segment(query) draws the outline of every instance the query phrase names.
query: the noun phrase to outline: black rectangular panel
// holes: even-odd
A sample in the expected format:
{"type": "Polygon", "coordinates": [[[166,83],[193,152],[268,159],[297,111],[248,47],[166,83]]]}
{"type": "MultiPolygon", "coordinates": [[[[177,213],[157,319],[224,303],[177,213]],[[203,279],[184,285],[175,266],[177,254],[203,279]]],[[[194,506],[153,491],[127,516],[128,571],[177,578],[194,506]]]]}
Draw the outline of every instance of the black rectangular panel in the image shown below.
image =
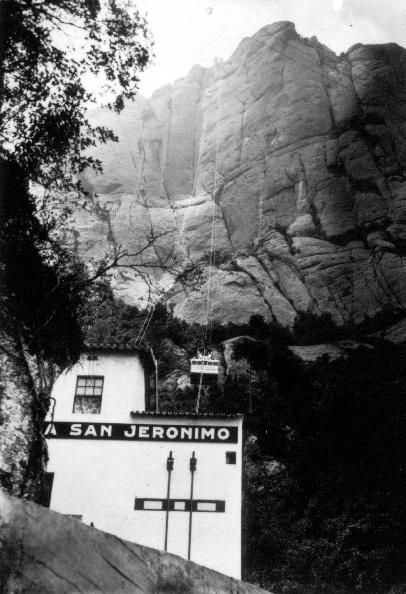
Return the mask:
{"type": "Polygon", "coordinates": [[[55,422],[46,424],[44,433],[46,438],[102,440],[145,441],[219,443],[238,443],[238,426],[183,425],[131,424],[75,422],[55,422]]]}
{"type": "MultiPolygon", "coordinates": [[[[134,509],[142,511],[167,511],[169,502],[169,511],[179,511],[190,512],[190,499],[170,499],[148,498],[136,498],[134,509]]],[[[192,512],[219,513],[225,513],[225,500],[201,500],[197,499],[192,501],[192,512]]]]}

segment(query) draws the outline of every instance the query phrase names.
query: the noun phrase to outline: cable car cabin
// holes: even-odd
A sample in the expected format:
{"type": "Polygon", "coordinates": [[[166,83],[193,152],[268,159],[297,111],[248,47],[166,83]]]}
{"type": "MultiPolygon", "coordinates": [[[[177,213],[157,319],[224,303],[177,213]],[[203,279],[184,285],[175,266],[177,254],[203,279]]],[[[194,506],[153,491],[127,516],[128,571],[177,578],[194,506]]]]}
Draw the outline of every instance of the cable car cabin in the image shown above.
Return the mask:
{"type": "Polygon", "coordinates": [[[190,379],[192,385],[212,385],[217,383],[219,368],[219,360],[215,359],[211,354],[205,355],[200,354],[191,360],[190,379]]]}

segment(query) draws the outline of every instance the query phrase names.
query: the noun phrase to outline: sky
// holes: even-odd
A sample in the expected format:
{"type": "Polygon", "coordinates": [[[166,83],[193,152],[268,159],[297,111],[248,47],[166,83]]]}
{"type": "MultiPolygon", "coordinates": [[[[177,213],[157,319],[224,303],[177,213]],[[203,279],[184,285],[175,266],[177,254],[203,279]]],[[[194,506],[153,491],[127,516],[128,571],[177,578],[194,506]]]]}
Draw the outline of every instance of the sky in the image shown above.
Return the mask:
{"type": "Polygon", "coordinates": [[[264,26],[277,21],[286,20],[293,21],[299,34],[305,37],[316,36],[320,41],[339,54],[356,43],[381,43],[394,42],[406,47],[406,0],[133,0],[140,11],[146,14],[155,43],[155,61],[141,77],[140,91],[146,98],[160,87],[186,75],[195,63],[210,68],[215,58],[228,59],[243,38],[251,36],[264,26]]]}

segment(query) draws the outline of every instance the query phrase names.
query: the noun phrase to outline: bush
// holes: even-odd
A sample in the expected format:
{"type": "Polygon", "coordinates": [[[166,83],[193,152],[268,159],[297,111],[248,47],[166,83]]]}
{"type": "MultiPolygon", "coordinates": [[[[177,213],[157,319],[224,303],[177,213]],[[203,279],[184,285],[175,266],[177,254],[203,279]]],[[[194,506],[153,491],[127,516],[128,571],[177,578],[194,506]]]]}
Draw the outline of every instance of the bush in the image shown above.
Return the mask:
{"type": "MultiPolygon", "coordinates": [[[[406,504],[404,498],[406,483],[406,402],[404,392],[406,387],[405,354],[401,348],[383,344],[380,348],[370,349],[361,348],[347,359],[330,363],[324,360],[306,367],[293,360],[289,361],[290,381],[284,381],[279,367],[278,378],[270,376],[257,407],[263,414],[248,420],[249,430],[257,433],[256,452],[247,451],[248,478],[246,486],[246,504],[245,538],[247,548],[245,578],[257,580],[263,586],[277,593],[348,592],[383,593],[406,581],[406,504]],[[267,461],[271,457],[283,462],[283,469],[275,474],[267,469],[267,461]]],[[[273,353],[274,361],[284,357],[273,353]]]]}
{"type": "Polygon", "coordinates": [[[343,337],[342,334],[332,319],[331,314],[327,313],[324,313],[319,316],[310,312],[303,311],[298,313],[294,321],[293,330],[293,344],[306,345],[321,343],[339,339],[343,337]]]}

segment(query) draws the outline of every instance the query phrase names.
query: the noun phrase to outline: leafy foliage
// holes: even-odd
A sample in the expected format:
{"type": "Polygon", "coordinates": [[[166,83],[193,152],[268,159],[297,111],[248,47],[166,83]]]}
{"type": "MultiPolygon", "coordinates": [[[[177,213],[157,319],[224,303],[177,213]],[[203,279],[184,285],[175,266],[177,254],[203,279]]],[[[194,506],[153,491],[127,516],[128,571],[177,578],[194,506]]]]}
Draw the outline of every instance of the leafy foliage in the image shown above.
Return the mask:
{"type": "Polygon", "coordinates": [[[334,321],[328,312],[318,315],[308,311],[302,311],[298,313],[294,321],[293,329],[291,339],[295,345],[308,345],[350,339],[359,340],[363,340],[365,336],[372,334],[380,334],[383,339],[386,328],[404,318],[405,312],[400,306],[386,305],[373,316],[366,315],[363,321],[359,325],[347,324],[338,326],[334,321]]]}
{"type": "MultiPolygon", "coordinates": [[[[0,478],[3,486],[13,493],[36,499],[46,456],[42,434],[55,367],[64,368],[76,360],[82,346],[82,331],[79,321],[89,297],[90,286],[107,268],[102,263],[91,276],[60,234],[66,230],[70,202],[83,194],[78,176],[87,166],[99,171],[102,165],[88,152],[96,143],[116,139],[110,130],[89,124],[87,109],[95,99],[88,81],[101,83],[108,107],[119,111],[136,92],[139,72],[145,67],[149,57],[146,23],[136,10],[131,11],[123,0],[4,0],[0,2],[0,171],[0,346],[2,358],[6,363],[0,373],[0,383],[6,387],[0,395],[2,430],[0,478]],[[16,424],[25,428],[24,433],[15,431],[16,424]],[[2,381],[8,376],[14,379],[10,382],[2,381]]],[[[126,255],[118,252],[115,257],[116,262],[126,255]]]]}
{"type": "Polygon", "coordinates": [[[273,354],[273,362],[269,361],[267,386],[260,391],[253,418],[248,420],[249,427],[258,439],[248,452],[248,477],[246,495],[247,576],[276,592],[388,592],[392,586],[405,583],[406,541],[404,537],[406,525],[406,508],[404,500],[406,457],[406,405],[403,395],[406,386],[405,355],[401,349],[385,344],[371,349],[361,348],[345,360],[330,362],[324,358],[307,367],[283,353],[273,354]],[[269,470],[270,460],[276,460],[281,464],[276,471],[269,470]],[[280,368],[288,365],[289,379],[284,378],[280,368]]]}
{"type": "Polygon", "coordinates": [[[321,343],[330,341],[341,338],[343,333],[332,320],[331,314],[327,313],[324,313],[319,316],[310,312],[303,311],[298,313],[294,321],[293,332],[293,336],[294,344],[303,345],[321,343]]]}
{"type": "MultiPolygon", "coordinates": [[[[244,412],[246,429],[243,540],[245,565],[244,578],[279,594],[342,594],[352,592],[372,594],[405,592],[406,579],[406,506],[404,496],[406,485],[406,352],[401,348],[379,340],[376,346],[358,348],[346,358],[330,362],[326,356],[307,366],[285,347],[295,339],[286,330],[255,315],[247,325],[212,326],[212,340],[243,337],[235,343],[234,357],[249,360],[253,374],[252,382],[248,377],[227,378],[224,384],[211,387],[202,395],[202,408],[215,412],[244,412]]],[[[179,359],[171,360],[168,350],[175,354],[179,348],[192,355],[202,339],[202,328],[177,320],[164,307],[158,307],[148,330],[148,340],[158,355],[161,382],[179,366],[179,359]]],[[[305,342],[362,335],[358,328],[338,329],[325,317],[326,326],[331,328],[332,335],[325,334],[315,316],[305,314],[297,318],[293,332],[305,342]]],[[[180,389],[163,388],[159,400],[163,409],[193,411],[197,393],[195,385],[180,389]]],[[[116,330],[120,325],[127,338],[135,331],[126,326],[125,315],[120,323],[113,319],[107,324],[116,330]]],[[[371,320],[365,327],[368,332],[379,327],[381,320],[371,320]]],[[[392,311],[383,316],[392,320],[392,311]]]]}
{"type": "MultiPolygon", "coordinates": [[[[2,173],[7,175],[7,191],[3,192],[0,204],[0,325],[4,333],[9,336],[18,336],[31,354],[41,359],[63,366],[75,360],[79,353],[82,340],[82,332],[79,321],[79,317],[87,298],[89,289],[83,264],[57,242],[52,239],[51,228],[53,223],[43,224],[35,215],[35,208],[29,194],[26,181],[19,167],[3,163],[2,173]]],[[[0,188],[4,189],[4,183],[0,183],[0,188]]]]}
{"type": "Polygon", "coordinates": [[[117,0],[39,0],[35,2],[28,0],[4,0],[0,5],[0,18],[2,33],[0,43],[1,157],[18,163],[30,180],[40,183],[44,187],[62,190],[75,187],[73,176],[89,166],[100,169],[101,164],[84,152],[98,142],[114,139],[113,133],[106,128],[91,126],[85,109],[97,98],[89,89],[95,80],[102,85],[108,106],[118,111],[123,107],[125,99],[131,99],[136,94],[139,71],[143,70],[149,59],[148,39],[145,21],[136,10],[132,12],[117,0]]]}
{"type": "Polygon", "coordinates": [[[82,191],[76,176],[88,166],[100,171],[102,165],[86,151],[97,143],[115,139],[113,132],[101,127],[93,127],[88,120],[87,109],[97,97],[89,90],[89,76],[102,85],[107,106],[118,111],[123,107],[125,99],[132,99],[137,89],[138,75],[148,62],[150,46],[145,21],[136,10],[117,0],[4,0],[0,5],[1,34],[0,39],[0,166],[2,203],[1,207],[0,270],[2,277],[0,312],[2,327],[9,338],[23,340],[31,353],[64,366],[77,357],[83,339],[79,321],[89,295],[89,284],[107,268],[102,263],[90,277],[76,255],[62,243],[70,211],[67,205],[73,190],[82,191]],[[39,198],[38,187],[42,188],[42,202],[39,198]]]}

